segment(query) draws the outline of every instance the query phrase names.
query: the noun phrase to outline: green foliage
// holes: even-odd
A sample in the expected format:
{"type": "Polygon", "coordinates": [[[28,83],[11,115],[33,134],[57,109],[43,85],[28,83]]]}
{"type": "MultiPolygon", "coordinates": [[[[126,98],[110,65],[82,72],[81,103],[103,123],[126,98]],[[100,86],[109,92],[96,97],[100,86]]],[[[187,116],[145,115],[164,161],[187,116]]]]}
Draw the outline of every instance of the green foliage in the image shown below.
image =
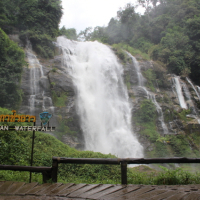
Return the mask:
{"type": "Polygon", "coordinates": [[[123,60],[121,61],[125,63],[127,59],[127,55],[126,54],[122,48],[119,44],[117,45],[118,44],[114,44],[112,45],[113,49],[120,60],[123,60]]]}
{"type": "Polygon", "coordinates": [[[146,53],[147,55],[149,50],[153,45],[151,42],[147,41],[147,39],[143,37],[141,38],[140,38],[136,40],[134,40],[134,37],[130,42],[131,46],[136,49],[139,49],[140,51],[146,53]]]}
{"type": "MultiPolygon", "coordinates": [[[[106,184],[120,184],[121,180],[121,176],[120,165],[95,165],[83,164],[85,165],[77,164],[59,164],[58,178],[58,182],[69,183],[82,183],[95,184],[99,183],[106,184]]],[[[100,153],[89,151],[79,151],[66,145],[58,140],[54,137],[48,134],[37,132],[36,133],[33,162],[33,166],[52,166],[52,156],[79,158],[117,158],[111,154],[105,155],[100,153]]],[[[30,166],[30,158],[32,139],[32,132],[26,131],[0,131],[0,164],[7,165],[19,165],[30,166]]],[[[159,172],[147,168],[142,172],[138,172],[137,168],[127,168],[128,180],[128,184],[159,184],[157,185],[168,184],[170,185],[175,184],[200,184],[200,173],[192,174],[179,168],[175,170],[169,170],[163,167],[160,167],[165,171],[159,172]]],[[[177,145],[177,152],[182,150],[188,152],[188,147],[184,146],[184,138],[169,135],[167,138],[157,136],[156,146],[157,157],[165,156],[166,148],[167,144],[164,143],[169,141],[171,145],[177,145]]],[[[0,180],[15,181],[22,181],[29,182],[29,172],[23,172],[3,171],[0,171],[0,180]]],[[[32,181],[42,183],[42,175],[38,173],[32,173],[32,181]]],[[[11,111],[0,107],[0,114],[11,114],[11,111]]],[[[17,123],[9,123],[10,126],[19,124],[17,123]]],[[[30,125],[30,123],[25,123],[22,125],[30,125]]]]}
{"type": "MultiPolygon", "coordinates": [[[[64,93],[64,92],[60,94],[59,93],[59,97],[53,89],[52,93],[52,96],[53,102],[56,107],[61,107],[59,108],[64,107],[65,107],[67,100],[67,93],[64,93]]],[[[53,82],[50,84],[53,86],[56,84],[53,82]]]]}
{"type": "MultiPolygon", "coordinates": [[[[138,0],[138,4],[145,8],[145,13],[141,15],[135,12],[136,6],[129,3],[123,8],[120,8],[117,14],[117,18],[111,18],[107,27],[98,27],[98,30],[103,30],[103,36],[106,40],[98,40],[112,45],[115,44],[124,44],[122,47],[133,55],[141,55],[143,59],[150,60],[149,55],[152,59],[164,62],[169,72],[179,75],[189,75],[196,84],[200,84],[199,76],[200,74],[200,58],[199,54],[200,48],[200,44],[199,40],[200,34],[199,28],[200,22],[200,8],[199,1],[195,0],[182,0],[184,1],[176,0],[171,1],[169,0],[138,0]]],[[[102,34],[95,34],[95,39],[102,38],[102,34]]],[[[90,28],[88,40],[90,40],[93,33],[90,28]]]]}
{"type": "Polygon", "coordinates": [[[156,110],[155,106],[152,101],[148,99],[144,99],[140,104],[140,108],[137,113],[137,117],[139,122],[154,122],[156,118],[156,110]]]}
{"type": "Polygon", "coordinates": [[[67,37],[69,39],[73,40],[77,40],[77,36],[78,38],[76,31],[77,30],[73,28],[67,29],[66,29],[64,25],[59,31],[59,35],[63,35],[67,37]]]}
{"type": "Polygon", "coordinates": [[[174,156],[176,157],[180,156],[181,157],[185,156],[186,157],[190,157],[192,152],[191,153],[190,145],[187,140],[183,135],[179,135],[175,136],[172,135],[169,139],[169,143],[172,147],[174,151],[174,156]]]}
{"type": "Polygon", "coordinates": [[[57,68],[54,68],[50,71],[55,72],[57,71],[57,68]]]}
{"type": "Polygon", "coordinates": [[[53,57],[54,53],[54,46],[52,42],[53,38],[49,35],[48,34],[44,34],[39,30],[35,31],[29,30],[25,31],[21,31],[20,35],[20,39],[24,42],[25,46],[28,38],[31,42],[33,50],[42,57],[47,58],[53,57]]]}
{"type": "Polygon", "coordinates": [[[1,95],[0,102],[0,106],[2,107],[13,108],[17,108],[21,100],[22,92],[19,87],[19,85],[21,78],[22,69],[25,64],[26,66],[26,62],[24,60],[25,56],[24,52],[21,48],[17,46],[17,44],[10,40],[6,34],[0,28],[0,97],[1,95]]]}
{"type": "Polygon", "coordinates": [[[151,69],[149,69],[145,71],[144,74],[144,75],[147,80],[147,87],[149,88],[154,92],[155,92],[155,88],[153,83],[155,82],[156,78],[156,76],[153,70],[151,69]]]}
{"type": "Polygon", "coordinates": [[[188,110],[185,109],[183,110],[179,113],[176,113],[175,111],[175,113],[179,118],[180,119],[184,121],[185,123],[187,120],[186,114],[187,115],[191,113],[191,112],[188,108],[188,110]]]}
{"type": "MultiPolygon", "coordinates": [[[[52,156],[66,157],[83,158],[114,158],[116,157],[110,154],[106,155],[100,153],[96,153],[89,151],[79,151],[70,147],[59,141],[54,137],[44,133],[36,132],[35,144],[34,149],[34,155],[33,166],[52,166],[52,156]]],[[[82,182],[91,183],[111,183],[120,182],[120,166],[104,165],[81,165],[69,164],[65,165],[59,164],[59,171],[58,180],[64,182],[74,182],[78,183],[82,182]]],[[[0,131],[0,164],[9,165],[22,165],[26,166],[30,165],[30,158],[32,139],[32,132],[14,131],[0,131]]],[[[9,180],[24,181],[28,182],[29,178],[28,173],[22,172],[17,172],[7,171],[2,173],[2,170],[0,173],[0,180],[9,180]]],[[[33,181],[37,181],[42,182],[41,175],[33,173],[33,181]]],[[[7,113],[8,115],[8,110],[2,109],[2,113],[7,113]]]]}
{"type": "Polygon", "coordinates": [[[103,43],[108,43],[108,38],[105,27],[101,27],[97,26],[98,27],[95,27],[92,33],[91,38],[92,41],[96,40],[103,43]]]}
{"type": "Polygon", "coordinates": [[[137,55],[141,56],[143,60],[150,60],[149,56],[145,53],[142,53],[140,50],[132,48],[132,47],[127,44],[123,43],[118,43],[120,44],[113,44],[112,46],[114,50],[120,59],[122,59],[124,62],[127,61],[127,56],[123,50],[125,50],[132,54],[133,56],[137,56],[137,55]]]}
{"type": "Polygon", "coordinates": [[[28,38],[30,40],[34,51],[35,51],[41,56],[47,58],[53,57],[54,53],[54,47],[52,43],[53,39],[57,36],[59,31],[58,27],[62,14],[61,0],[26,0],[28,1],[21,0],[17,1],[7,0],[1,0],[2,9],[1,7],[2,14],[0,16],[0,27],[8,33],[13,33],[16,31],[20,31],[20,37],[24,43],[25,46],[28,38]]]}

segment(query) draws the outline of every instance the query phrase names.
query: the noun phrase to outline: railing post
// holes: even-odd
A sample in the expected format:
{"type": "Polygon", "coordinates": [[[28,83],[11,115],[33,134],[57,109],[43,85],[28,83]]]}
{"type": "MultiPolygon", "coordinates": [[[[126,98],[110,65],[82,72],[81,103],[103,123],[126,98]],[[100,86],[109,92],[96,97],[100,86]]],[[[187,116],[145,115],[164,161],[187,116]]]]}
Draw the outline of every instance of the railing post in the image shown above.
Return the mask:
{"type": "Polygon", "coordinates": [[[51,172],[45,171],[43,173],[42,171],[43,179],[43,183],[47,183],[47,181],[51,179],[51,172]]]}
{"type": "Polygon", "coordinates": [[[58,168],[58,160],[53,160],[52,166],[51,177],[53,182],[57,182],[57,178],[58,168]]]}
{"type": "Polygon", "coordinates": [[[122,161],[121,164],[121,184],[127,184],[127,162],[122,161]]]}

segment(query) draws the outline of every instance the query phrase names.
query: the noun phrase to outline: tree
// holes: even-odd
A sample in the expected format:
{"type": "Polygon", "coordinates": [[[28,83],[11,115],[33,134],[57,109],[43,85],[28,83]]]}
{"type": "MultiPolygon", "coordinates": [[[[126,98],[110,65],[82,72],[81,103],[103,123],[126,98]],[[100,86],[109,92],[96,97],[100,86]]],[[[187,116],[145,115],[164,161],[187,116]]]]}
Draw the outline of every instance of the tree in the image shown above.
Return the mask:
{"type": "Polygon", "coordinates": [[[91,35],[91,40],[97,40],[101,42],[106,43],[108,42],[108,38],[106,30],[106,29],[107,28],[98,26],[94,28],[94,30],[91,35]]]}
{"type": "Polygon", "coordinates": [[[108,43],[111,44],[115,43],[119,43],[122,38],[121,36],[120,29],[120,24],[118,20],[113,18],[110,19],[112,20],[110,20],[107,28],[106,31],[108,35],[108,43]]]}
{"type": "Polygon", "coordinates": [[[82,31],[78,34],[78,38],[80,38],[82,40],[87,41],[91,39],[92,31],[92,27],[87,27],[86,29],[82,31]]]}
{"type": "Polygon", "coordinates": [[[73,40],[77,40],[77,36],[78,38],[76,31],[77,30],[73,28],[67,29],[66,29],[64,25],[59,31],[59,35],[63,35],[67,37],[69,39],[73,40]]]}
{"type": "Polygon", "coordinates": [[[3,30],[0,29],[0,97],[1,95],[0,102],[0,106],[3,107],[12,108],[16,108],[21,99],[21,91],[19,88],[19,83],[21,78],[22,68],[26,63],[24,60],[25,56],[23,50],[19,48],[17,44],[10,40],[3,30]]]}
{"type": "Polygon", "coordinates": [[[117,16],[119,20],[121,23],[121,27],[120,27],[122,38],[125,42],[126,41],[130,40],[133,36],[133,30],[135,22],[137,19],[138,14],[135,13],[135,9],[133,5],[129,3],[129,4],[126,5],[124,9],[120,9],[117,13],[117,16]]]}

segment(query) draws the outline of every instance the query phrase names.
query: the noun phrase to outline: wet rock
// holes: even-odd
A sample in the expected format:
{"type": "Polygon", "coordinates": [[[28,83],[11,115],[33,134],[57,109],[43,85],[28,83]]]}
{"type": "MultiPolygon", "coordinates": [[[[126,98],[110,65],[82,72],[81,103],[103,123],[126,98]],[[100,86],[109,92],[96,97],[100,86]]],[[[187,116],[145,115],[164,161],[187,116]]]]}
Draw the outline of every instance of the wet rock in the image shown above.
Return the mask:
{"type": "Polygon", "coordinates": [[[61,91],[67,92],[67,94],[71,96],[72,94],[72,97],[75,93],[74,92],[74,88],[73,84],[72,79],[68,74],[66,74],[59,70],[55,71],[57,72],[53,72],[51,71],[48,75],[49,81],[51,85],[52,88],[57,92],[63,92],[61,91]]]}

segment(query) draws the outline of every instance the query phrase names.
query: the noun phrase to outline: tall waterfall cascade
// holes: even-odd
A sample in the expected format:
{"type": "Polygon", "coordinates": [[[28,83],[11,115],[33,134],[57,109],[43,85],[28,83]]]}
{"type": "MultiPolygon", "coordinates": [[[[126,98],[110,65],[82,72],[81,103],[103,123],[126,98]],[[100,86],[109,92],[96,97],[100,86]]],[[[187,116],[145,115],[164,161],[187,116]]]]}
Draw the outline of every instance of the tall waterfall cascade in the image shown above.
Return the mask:
{"type": "Polygon", "coordinates": [[[174,80],[174,83],[176,91],[177,96],[180,104],[181,108],[183,108],[187,109],[187,105],[184,98],[181,85],[180,82],[180,78],[176,76],[175,76],[173,80],[174,80]]]}
{"type": "Polygon", "coordinates": [[[26,52],[27,60],[29,64],[30,72],[30,91],[29,106],[29,110],[30,114],[34,115],[38,115],[37,109],[39,112],[46,111],[48,111],[52,113],[54,112],[54,109],[51,97],[46,95],[46,93],[45,89],[40,86],[40,81],[43,80],[47,81],[47,77],[45,76],[44,75],[43,68],[39,61],[32,51],[32,48],[30,42],[28,42],[28,44],[26,48],[26,52]]]}
{"type": "Polygon", "coordinates": [[[108,46],[95,42],[77,42],[69,40],[62,36],[57,38],[57,43],[62,50],[63,60],[63,65],[65,68],[65,72],[69,74],[72,78],[76,93],[77,112],[80,118],[82,131],[83,131],[85,142],[85,149],[107,154],[110,153],[120,157],[143,157],[143,149],[132,129],[131,120],[131,104],[129,103],[129,99],[126,88],[123,81],[123,69],[117,60],[117,58],[108,46]]]}
{"type": "MultiPolygon", "coordinates": [[[[186,77],[186,79],[190,85],[191,85],[195,92],[199,100],[200,100],[200,96],[199,91],[198,93],[195,87],[191,81],[186,77]]],[[[197,88],[199,90],[198,88],[200,87],[198,85],[197,88]]]]}
{"type": "MultiPolygon", "coordinates": [[[[179,101],[181,107],[185,109],[190,109],[192,113],[186,116],[196,119],[200,125],[200,120],[198,112],[191,98],[191,95],[189,90],[186,84],[182,81],[180,79],[178,76],[174,76],[173,81],[174,79],[174,86],[176,89],[176,93],[178,97],[179,101]]],[[[199,98],[199,95],[197,91],[191,81],[187,78],[186,79],[186,80],[191,86],[194,90],[198,98],[199,98]]],[[[198,90],[198,85],[197,88],[198,90]]]]}
{"type": "Polygon", "coordinates": [[[145,86],[145,79],[142,74],[140,68],[139,64],[135,57],[133,57],[130,53],[126,52],[129,57],[131,58],[133,64],[133,68],[134,67],[137,74],[138,81],[138,85],[139,89],[141,89],[146,93],[146,97],[147,99],[151,99],[156,108],[158,115],[158,120],[162,128],[163,134],[168,134],[169,132],[167,127],[164,121],[164,117],[163,114],[162,109],[156,100],[155,95],[155,94],[149,91],[148,90],[145,86]]]}

